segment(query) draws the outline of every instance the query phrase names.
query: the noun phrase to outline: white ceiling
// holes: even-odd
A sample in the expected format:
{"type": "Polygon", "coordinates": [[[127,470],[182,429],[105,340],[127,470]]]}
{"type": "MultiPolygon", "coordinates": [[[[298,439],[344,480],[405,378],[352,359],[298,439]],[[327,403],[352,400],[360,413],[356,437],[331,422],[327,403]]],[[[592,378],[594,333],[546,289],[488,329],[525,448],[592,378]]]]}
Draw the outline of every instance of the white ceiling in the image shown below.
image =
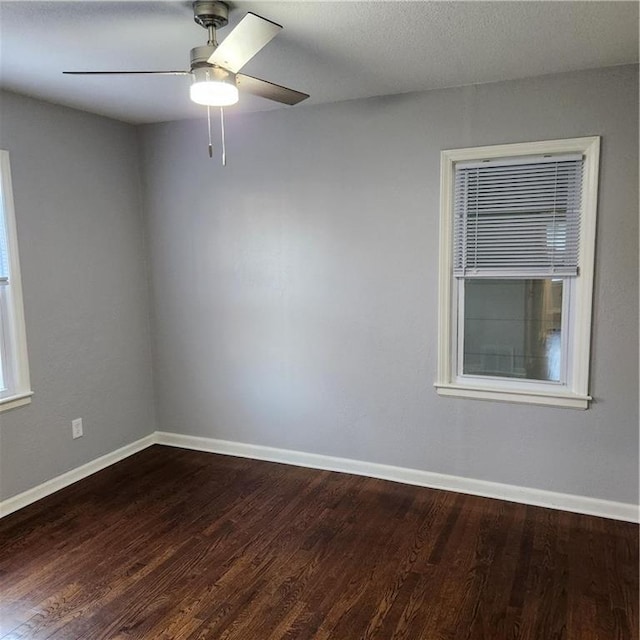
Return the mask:
{"type": "MultiPolygon", "coordinates": [[[[316,104],[357,98],[496,81],[638,61],[638,2],[485,2],[476,0],[468,2],[401,1],[385,2],[233,1],[231,5],[230,25],[218,33],[220,41],[249,9],[285,27],[242,71],[311,94],[305,104],[316,104]]],[[[62,70],[135,70],[188,69],[190,48],[206,43],[206,32],[194,22],[190,2],[0,1],[0,85],[6,89],[135,123],[162,121],[202,116],[202,108],[189,102],[188,94],[189,77],[84,77],[62,76],[62,70]]],[[[249,110],[280,108],[275,102],[244,95],[234,109],[249,110]]]]}

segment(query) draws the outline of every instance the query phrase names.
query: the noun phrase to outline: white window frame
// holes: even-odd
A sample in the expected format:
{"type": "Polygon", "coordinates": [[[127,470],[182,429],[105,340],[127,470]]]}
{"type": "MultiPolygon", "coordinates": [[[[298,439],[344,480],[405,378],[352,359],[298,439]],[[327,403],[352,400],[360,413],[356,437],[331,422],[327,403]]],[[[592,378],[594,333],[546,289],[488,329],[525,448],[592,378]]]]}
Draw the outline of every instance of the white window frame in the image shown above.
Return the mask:
{"type": "Polygon", "coordinates": [[[592,399],[588,392],[589,376],[593,286],[600,144],[600,136],[445,150],[441,152],[441,175],[439,273],[438,360],[436,389],[438,395],[582,409],[587,409],[592,399]],[[571,296],[563,295],[563,330],[567,326],[566,383],[541,383],[537,381],[481,376],[458,376],[458,305],[459,287],[453,275],[454,175],[456,162],[492,160],[518,156],[534,156],[580,152],[584,158],[579,256],[579,276],[564,280],[570,282],[571,296]],[[567,309],[568,298],[572,301],[571,308],[567,309]]]}
{"type": "Polygon", "coordinates": [[[4,215],[7,237],[9,264],[9,284],[0,284],[0,312],[1,316],[0,331],[0,356],[3,360],[3,372],[6,379],[7,389],[0,389],[0,412],[15,408],[29,403],[33,394],[30,383],[25,323],[15,216],[9,156],[9,151],[0,150],[0,178],[2,182],[0,215],[4,215]]]}

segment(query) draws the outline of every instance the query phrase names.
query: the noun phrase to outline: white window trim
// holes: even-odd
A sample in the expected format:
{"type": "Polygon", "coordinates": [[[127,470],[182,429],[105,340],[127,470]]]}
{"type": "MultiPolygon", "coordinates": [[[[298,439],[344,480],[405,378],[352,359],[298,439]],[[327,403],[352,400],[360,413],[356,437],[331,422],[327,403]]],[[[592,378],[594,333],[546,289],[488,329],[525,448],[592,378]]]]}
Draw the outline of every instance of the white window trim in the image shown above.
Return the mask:
{"type": "Polygon", "coordinates": [[[439,395],[582,409],[588,409],[591,398],[588,392],[590,359],[591,327],[600,142],[600,136],[447,150],[441,151],[441,176],[440,195],[438,357],[436,388],[439,395]],[[583,214],[581,229],[579,254],[580,274],[573,282],[574,292],[573,324],[569,349],[573,356],[567,371],[568,385],[538,385],[528,382],[512,386],[495,379],[476,384],[459,382],[456,378],[456,365],[452,341],[456,336],[457,317],[453,312],[452,295],[454,291],[453,272],[454,169],[457,162],[495,159],[515,156],[557,154],[563,153],[583,153],[584,159],[583,192],[582,196],[583,214]]]}
{"type": "Polygon", "coordinates": [[[10,363],[12,382],[12,393],[8,396],[0,397],[0,412],[15,408],[30,403],[32,394],[29,371],[25,322],[15,215],[9,157],[9,151],[0,150],[0,178],[2,182],[3,205],[5,214],[9,256],[10,282],[6,290],[7,305],[6,332],[10,348],[10,363]]]}

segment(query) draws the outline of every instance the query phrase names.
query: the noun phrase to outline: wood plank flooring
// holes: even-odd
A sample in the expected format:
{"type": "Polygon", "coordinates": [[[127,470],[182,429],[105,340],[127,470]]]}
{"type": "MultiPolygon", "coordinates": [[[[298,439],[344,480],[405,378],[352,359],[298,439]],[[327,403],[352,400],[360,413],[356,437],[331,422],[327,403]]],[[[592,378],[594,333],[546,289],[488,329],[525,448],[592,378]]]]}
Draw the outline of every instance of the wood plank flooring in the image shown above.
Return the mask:
{"type": "Polygon", "coordinates": [[[0,638],[7,640],[151,639],[156,640],[411,640],[638,640],[638,527],[631,524],[360,477],[164,447],[154,446],[0,521],[0,638]]]}

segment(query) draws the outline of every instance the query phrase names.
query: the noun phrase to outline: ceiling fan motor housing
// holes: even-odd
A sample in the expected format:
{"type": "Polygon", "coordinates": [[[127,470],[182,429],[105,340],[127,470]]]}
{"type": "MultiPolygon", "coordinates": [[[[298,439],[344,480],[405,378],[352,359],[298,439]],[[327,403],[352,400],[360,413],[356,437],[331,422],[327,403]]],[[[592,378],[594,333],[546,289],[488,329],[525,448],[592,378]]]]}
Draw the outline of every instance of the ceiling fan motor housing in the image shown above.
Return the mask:
{"type": "Polygon", "coordinates": [[[191,69],[192,71],[196,68],[206,66],[213,66],[208,61],[210,57],[214,52],[217,47],[214,45],[207,45],[199,46],[191,49],[190,56],[191,69]]]}

